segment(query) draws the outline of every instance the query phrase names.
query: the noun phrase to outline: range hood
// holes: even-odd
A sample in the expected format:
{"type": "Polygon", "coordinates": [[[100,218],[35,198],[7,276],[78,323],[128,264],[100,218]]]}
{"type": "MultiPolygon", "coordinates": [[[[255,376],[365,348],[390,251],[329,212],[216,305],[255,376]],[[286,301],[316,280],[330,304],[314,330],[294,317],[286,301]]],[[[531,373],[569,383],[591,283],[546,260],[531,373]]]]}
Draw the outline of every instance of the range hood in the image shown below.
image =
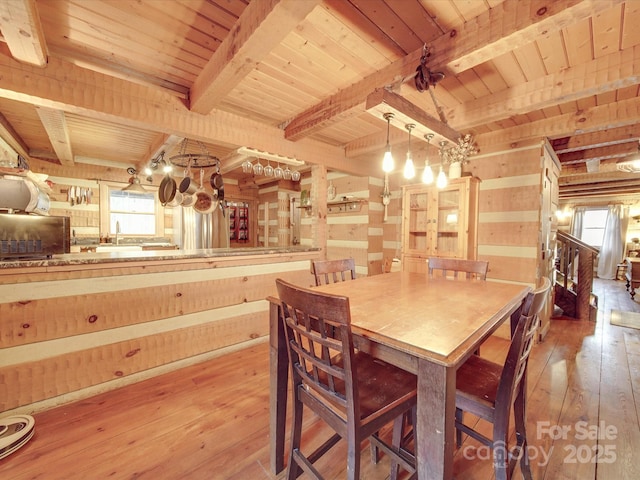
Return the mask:
{"type": "Polygon", "coordinates": [[[18,176],[8,175],[4,175],[0,180],[0,211],[33,213],[40,215],[48,215],[50,207],[50,203],[49,196],[43,191],[33,182],[27,178],[18,176]]]}

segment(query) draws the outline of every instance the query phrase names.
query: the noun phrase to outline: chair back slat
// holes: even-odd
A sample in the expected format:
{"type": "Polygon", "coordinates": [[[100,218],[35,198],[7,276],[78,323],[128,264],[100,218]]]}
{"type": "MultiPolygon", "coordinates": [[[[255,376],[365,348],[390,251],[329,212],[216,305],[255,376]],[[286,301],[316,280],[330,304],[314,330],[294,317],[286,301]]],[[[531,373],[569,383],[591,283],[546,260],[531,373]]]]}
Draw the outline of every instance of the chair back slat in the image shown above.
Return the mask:
{"type": "Polygon", "coordinates": [[[329,260],[314,260],[311,264],[312,272],[315,278],[316,286],[343,281],[352,280],[356,278],[355,261],[353,258],[345,258],[347,259],[329,260]]]}
{"type": "Polygon", "coordinates": [[[292,377],[294,381],[294,389],[302,385],[339,408],[341,412],[356,411],[359,407],[355,393],[354,374],[351,368],[354,353],[349,302],[347,297],[318,292],[293,285],[278,278],[276,284],[281,302],[292,377]]]}
{"type": "Polygon", "coordinates": [[[453,258],[443,258],[433,257],[428,259],[428,272],[429,276],[434,276],[434,271],[439,271],[444,278],[451,275],[456,279],[461,272],[467,278],[474,278],[486,280],[488,268],[488,261],[472,260],[453,258]]]}
{"type": "Polygon", "coordinates": [[[521,313],[516,328],[512,335],[512,339],[501,378],[496,398],[496,411],[500,408],[498,403],[505,402],[507,406],[512,404],[520,389],[524,387],[522,383],[526,370],[530,354],[534,343],[534,339],[539,323],[538,315],[542,309],[547,299],[551,284],[549,278],[543,277],[542,285],[527,295],[523,302],[521,313]]]}

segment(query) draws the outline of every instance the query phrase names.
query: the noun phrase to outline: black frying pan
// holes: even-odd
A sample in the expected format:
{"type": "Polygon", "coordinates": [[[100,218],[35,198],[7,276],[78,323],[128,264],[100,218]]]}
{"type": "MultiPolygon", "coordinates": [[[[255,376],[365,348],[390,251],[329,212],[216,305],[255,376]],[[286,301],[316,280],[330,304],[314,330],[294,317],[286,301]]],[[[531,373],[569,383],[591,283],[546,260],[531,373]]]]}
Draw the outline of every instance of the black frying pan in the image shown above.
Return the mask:
{"type": "Polygon", "coordinates": [[[163,207],[174,199],[176,192],[177,187],[174,179],[170,176],[166,175],[161,182],[160,186],[158,191],[159,199],[163,207]]]}

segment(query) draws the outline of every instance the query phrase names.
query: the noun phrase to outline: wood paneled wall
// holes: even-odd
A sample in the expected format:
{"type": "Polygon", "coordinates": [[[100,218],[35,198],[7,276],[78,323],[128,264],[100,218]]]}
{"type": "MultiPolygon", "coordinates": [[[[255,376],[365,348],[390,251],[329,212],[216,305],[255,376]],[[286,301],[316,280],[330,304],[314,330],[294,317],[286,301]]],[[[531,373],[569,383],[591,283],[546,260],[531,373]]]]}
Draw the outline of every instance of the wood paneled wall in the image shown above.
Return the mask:
{"type": "Polygon", "coordinates": [[[309,269],[310,259],[317,257],[317,252],[165,261],[148,260],[128,263],[107,263],[45,268],[0,269],[0,412],[14,411],[33,412],[133,382],[257,342],[266,341],[268,334],[268,303],[264,298],[275,293],[275,279],[279,277],[303,285],[314,284],[309,269]]]}
{"type": "MultiPolygon", "coordinates": [[[[361,200],[360,208],[339,213],[313,207],[308,213],[304,212],[301,218],[301,233],[302,243],[311,246],[317,239],[313,236],[320,228],[324,228],[326,243],[326,258],[334,259],[351,257],[355,259],[357,274],[362,276],[373,275],[382,273],[384,259],[390,261],[398,254],[400,247],[400,188],[396,189],[389,211],[388,220],[384,222],[384,210],[381,197],[384,186],[383,180],[372,177],[356,177],[336,172],[329,172],[326,176],[326,182],[313,177],[303,180],[302,187],[310,190],[312,199],[322,198],[315,189],[326,189],[329,182],[336,188],[336,196],[333,201],[338,201],[345,197],[361,200]]],[[[316,245],[323,249],[324,245],[316,245]]]]}
{"type": "MultiPolygon", "coordinates": [[[[490,153],[475,155],[465,169],[481,179],[479,201],[478,242],[478,259],[489,261],[488,278],[497,281],[523,283],[535,287],[538,277],[548,274],[546,266],[555,246],[548,244],[555,242],[556,222],[546,223],[547,232],[543,232],[543,215],[549,216],[551,211],[557,204],[557,180],[559,171],[552,158],[544,155],[544,141],[533,140],[515,147],[506,146],[502,149],[495,148],[490,153]],[[552,182],[549,192],[551,199],[547,212],[543,212],[543,191],[546,179],[552,182]],[[543,252],[543,246],[550,251],[543,252]]],[[[509,331],[502,328],[499,334],[508,338],[509,331]]]]}
{"type": "Polygon", "coordinates": [[[534,283],[537,271],[541,200],[542,165],[541,142],[534,142],[523,147],[477,156],[464,168],[481,179],[480,188],[478,234],[478,259],[489,261],[489,278],[511,282],[534,283]]]}

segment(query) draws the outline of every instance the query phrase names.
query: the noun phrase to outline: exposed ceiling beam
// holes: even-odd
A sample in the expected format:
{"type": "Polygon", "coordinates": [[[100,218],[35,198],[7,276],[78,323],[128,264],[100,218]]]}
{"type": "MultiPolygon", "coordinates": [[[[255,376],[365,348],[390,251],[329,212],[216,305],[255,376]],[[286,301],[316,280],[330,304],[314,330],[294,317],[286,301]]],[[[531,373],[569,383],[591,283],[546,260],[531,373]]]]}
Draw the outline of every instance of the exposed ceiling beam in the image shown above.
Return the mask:
{"type": "Polygon", "coordinates": [[[567,138],[566,142],[561,139],[557,139],[551,141],[557,154],[569,153],[590,148],[601,147],[634,141],[640,140],[640,124],[634,124],[621,127],[574,135],[567,138]]]}
{"type": "Polygon", "coordinates": [[[633,141],[614,145],[609,145],[602,147],[591,148],[557,155],[563,167],[567,165],[584,163],[590,160],[620,159],[630,155],[638,153],[638,143],[633,141]]]}
{"type": "Polygon", "coordinates": [[[36,107],[36,111],[47,134],[50,142],[56,154],[58,159],[62,165],[70,166],[74,164],[74,157],[69,136],[69,133],[64,112],[58,109],[43,107],[36,107]]]}
{"type": "Polygon", "coordinates": [[[632,98],[621,100],[614,104],[606,104],[582,110],[553,117],[553,118],[534,121],[527,124],[510,127],[499,131],[476,135],[477,144],[483,145],[508,144],[514,142],[521,142],[531,138],[559,137],[632,125],[637,123],[640,116],[640,98],[632,98]]]}
{"type": "Polygon", "coordinates": [[[616,165],[618,160],[615,158],[609,158],[607,159],[599,160],[599,165],[596,171],[589,171],[585,162],[576,163],[567,165],[562,164],[562,169],[561,176],[570,176],[574,175],[600,173],[613,172],[617,171],[616,165]]]}
{"type": "Polygon", "coordinates": [[[424,136],[428,134],[434,134],[432,141],[436,145],[443,141],[456,143],[461,134],[448,125],[433,117],[423,110],[403,97],[386,89],[378,89],[372,93],[367,97],[365,107],[367,112],[378,118],[383,118],[384,113],[393,113],[393,123],[402,125],[411,124],[415,124],[414,135],[419,139],[424,140],[424,136]]]}
{"type": "MultiPolygon", "coordinates": [[[[38,106],[56,109],[127,126],[177,135],[204,142],[215,143],[232,149],[242,145],[303,160],[309,163],[322,165],[358,176],[378,175],[377,165],[347,159],[342,147],[332,147],[324,143],[309,139],[297,142],[286,141],[283,130],[250,119],[219,110],[205,116],[188,110],[181,100],[167,93],[114,78],[109,78],[51,57],[47,69],[39,69],[14,61],[8,56],[0,55],[0,97],[29,103],[38,106]]],[[[0,43],[0,54],[3,47],[0,43]]]]}
{"type": "Polygon", "coordinates": [[[628,86],[640,84],[640,45],[597,58],[588,63],[564,69],[560,72],[542,77],[463,104],[447,111],[445,115],[449,122],[462,131],[476,126],[543,109],[548,107],[613,91],[628,86]]]}
{"type": "Polygon", "coordinates": [[[262,0],[250,2],[229,33],[198,76],[190,92],[191,110],[198,113],[207,114],[249,73],[307,16],[321,0],[262,0]]]}
{"type": "MultiPolygon", "coordinates": [[[[345,153],[348,158],[356,158],[362,155],[378,151],[382,157],[384,147],[386,146],[386,129],[357,139],[345,145],[345,153]]],[[[389,134],[389,142],[391,146],[398,144],[407,142],[407,132],[404,128],[404,124],[400,126],[400,122],[391,122],[391,126],[389,134]]]]}
{"type": "Polygon", "coordinates": [[[29,152],[28,153],[29,148],[4,115],[0,114],[0,137],[18,154],[19,154],[29,161],[30,157],[29,152]]]}
{"type": "Polygon", "coordinates": [[[574,200],[582,197],[586,198],[593,197],[618,197],[621,195],[632,195],[637,196],[640,186],[640,178],[633,180],[612,181],[605,183],[594,183],[578,185],[571,188],[563,187],[559,187],[559,199],[570,199],[574,200]]]}
{"type": "MultiPolygon", "coordinates": [[[[431,46],[432,53],[429,63],[437,70],[443,70],[447,73],[459,73],[533,41],[540,35],[548,35],[582,19],[587,19],[593,15],[622,1],[616,0],[605,2],[594,0],[558,0],[542,5],[534,0],[506,0],[477,17],[466,22],[456,31],[448,32],[435,40],[431,46]]],[[[413,78],[422,54],[422,47],[384,68],[325,99],[288,122],[285,131],[285,139],[297,140],[343,120],[359,114],[369,92],[391,84],[413,78]]]]}
{"type": "MultiPolygon", "coordinates": [[[[174,135],[163,134],[159,134],[154,142],[150,146],[144,156],[144,163],[145,163],[157,157],[160,153],[164,151],[168,155],[182,140],[182,138],[174,135]]],[[[166,159],[168,160],[168,156],[166,159]]]]}
{"type": "Polygon", "coordinates": [[[174,83],[168,80],[153,75],[147,74],[133,68],[129,68],[115,62],[108,58],[104,58],[70,49],[66,49],[60,46],[52,45],[50,48],[50,56],[65,59],[80,67],[86,68],[106,75],[139,84],[145,86],[152,86],[163,90],[184,100],[188,98],[189,90],[186,86],[174,83]]]}
{"type": "Polygon", "coordinates": [[[508,0],[467,21],[458,29],[447,33],[435,41],[430,63],[447,73],[457,74],[532,42],[544,35],[549,35],[577,22],[581,19],[586,19],[623,2],[623,0],[613,0],[606,2],[598,0],[558,0],[551,2],[542,2],[534,0],[508,0]]]}
{"type": "Polygon", "coordinates": [[[44,67],[47,63],[47,48],[35,0],[1,0],[0,5],[0,29],[12,55],[16,60],[40,67],[44,67]]]}

